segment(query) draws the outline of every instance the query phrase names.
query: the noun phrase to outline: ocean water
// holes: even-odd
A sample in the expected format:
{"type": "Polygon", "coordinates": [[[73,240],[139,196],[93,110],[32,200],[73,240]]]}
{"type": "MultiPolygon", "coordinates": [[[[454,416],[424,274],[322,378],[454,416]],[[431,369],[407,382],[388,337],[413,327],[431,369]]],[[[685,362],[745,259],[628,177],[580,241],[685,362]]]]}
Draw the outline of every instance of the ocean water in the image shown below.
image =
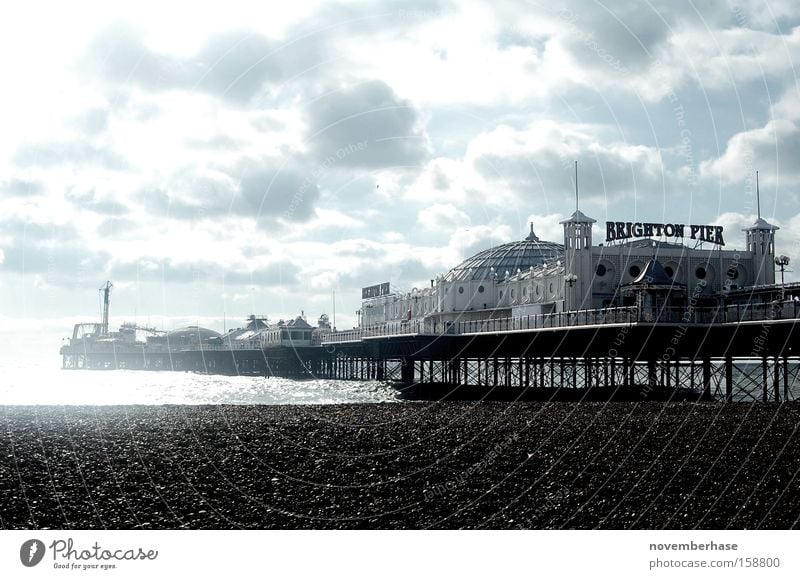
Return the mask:
{"type": "Polygon", "coordinates": [[[13,363],[0,363],[0,405],[129,405],[194,404],[323,404],[396,402],[395,392],[389,384],[373,381],[362,382],[318,379],[300,380],[246,376],[226,376],[176,372],[62,370],[58,358],[52,364],[44,361],[13,363]]]}

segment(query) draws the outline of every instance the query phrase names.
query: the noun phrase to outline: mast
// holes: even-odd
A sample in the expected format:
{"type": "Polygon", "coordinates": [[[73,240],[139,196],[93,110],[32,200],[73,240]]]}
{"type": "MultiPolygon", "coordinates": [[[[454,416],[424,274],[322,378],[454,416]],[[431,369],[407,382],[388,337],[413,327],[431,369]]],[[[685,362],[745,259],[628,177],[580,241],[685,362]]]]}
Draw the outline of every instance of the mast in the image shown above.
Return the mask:
{"type": "Polygon", "coordinates": [[[576,214],[579,208],[578,199],[578,163],[576,159],[574,163],[575,179],[575,192],[576,210],[576,214]]]}
{"type": "Polygon", "coordinates": [[[760,205],[760,199],[759,178],[759,173],[760,172],[756,171],[756,185],[757,207],[757,214],[759,219],[761,218],[760,205]]]}
{"type": "Polygon", "coordinates": [[[113,288],[113,284],[108,280],[105,285],[98,290],[103,292],[103,308],[101,326],[101,335],[108,335],[109,314],[110,296],[111,289],[113,288]]]}

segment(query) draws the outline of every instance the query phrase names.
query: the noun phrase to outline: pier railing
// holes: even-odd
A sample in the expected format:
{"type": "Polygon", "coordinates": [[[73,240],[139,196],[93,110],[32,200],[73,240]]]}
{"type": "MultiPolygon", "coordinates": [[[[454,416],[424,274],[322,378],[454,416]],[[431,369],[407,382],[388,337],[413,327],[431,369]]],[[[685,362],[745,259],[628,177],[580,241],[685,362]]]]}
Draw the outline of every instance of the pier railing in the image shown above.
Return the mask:
{"type": "Polygon", "coordinates": [[[471,334],[615,324],[683,324],[687,325],[706,324],[717,324],[800,319],[800,302],[793,300],[778,302],[750,304],[739,304],[711,307],[663,307],[659,309],[646,309],[635,307],[606,308],[475,320],[469,320],[434,324],[429,320],[412,320],[389,324],[382,324],[325,334],[320,339],[321,344],[330,343],[356,342],[366,338],[416,334],[437,335],[448,334],[467,335],[471,334]]]}

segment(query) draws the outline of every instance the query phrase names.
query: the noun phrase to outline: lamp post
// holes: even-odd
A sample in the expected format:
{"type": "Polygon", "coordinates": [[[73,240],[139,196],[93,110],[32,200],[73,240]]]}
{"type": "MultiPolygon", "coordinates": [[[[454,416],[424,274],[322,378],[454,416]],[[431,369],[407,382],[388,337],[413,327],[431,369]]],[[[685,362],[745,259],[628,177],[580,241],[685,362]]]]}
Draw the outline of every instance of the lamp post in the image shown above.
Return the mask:
{"type": "Polygon", "coordinates": [[[789,256],[782,255],[775,258],[775,264],[780,267],[781,277],[781,300],[783,301],[785,297],[785,293],[784,272],[786,267],[790,261],[789,256]]]}

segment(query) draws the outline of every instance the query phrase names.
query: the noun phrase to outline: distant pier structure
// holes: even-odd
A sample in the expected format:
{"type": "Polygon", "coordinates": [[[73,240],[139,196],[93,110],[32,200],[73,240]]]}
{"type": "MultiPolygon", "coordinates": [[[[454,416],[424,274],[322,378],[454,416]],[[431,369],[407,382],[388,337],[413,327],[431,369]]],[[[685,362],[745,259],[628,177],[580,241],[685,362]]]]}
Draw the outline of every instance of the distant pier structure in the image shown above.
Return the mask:
{"type": "Polygon", "coordinates": [[[130,325],[108,333],[106,306],[102,324],[77,324],[69,344],[61,349],[64,368],[172,370],[339,379],[392,381],[409,398],[589,399],[676,399],[785,401],[795,399],[800,388],[800,283],[784,283],[783,272],[790,259],[775,252],[776,227],[759,217],[744,232],[745,249],[726,249],[726,232],[719,225],[606,221],[604,244],[592,242],[596,221],[577,210],[563,222],[563,243],[540,240],[532,226],[526,238],[483,250],[421,288],[398,292],[387,282],[363,288],[358,328],[334,332],[325,316],[313,327],[302,317],[272,325],[262,316],[251,316],[245,327],[222,334],[192,326],[164,334],[130,325]],[[143,342],[135,336],[141,331],[149,334],[143,342]],[[776,283],[776,266],[781,269],[780,283],[776,283]]]}

